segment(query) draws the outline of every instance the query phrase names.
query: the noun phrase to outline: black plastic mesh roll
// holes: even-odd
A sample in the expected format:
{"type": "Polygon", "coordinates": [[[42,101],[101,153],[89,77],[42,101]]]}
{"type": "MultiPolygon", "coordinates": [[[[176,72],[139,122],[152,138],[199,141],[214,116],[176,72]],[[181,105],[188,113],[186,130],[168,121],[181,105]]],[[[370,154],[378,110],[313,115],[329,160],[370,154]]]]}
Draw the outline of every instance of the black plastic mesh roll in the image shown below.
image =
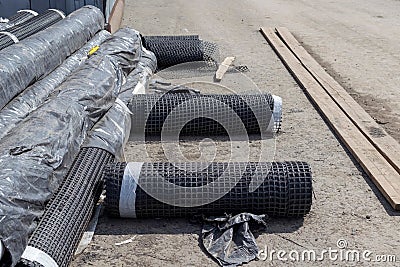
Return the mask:
{"type": "Polygon", "coordinates": [[[58,191],[50,201],[42,218],[38,226],[29,241],[27,250],[25,250],[22,261],[16,266],[40,266],[39,263],[24,259],[32,248],[40,250],[48,255],[60,266],[68,266],[71,260],[75,250],[80,241],[81,236],[87,226],[84,222],[89,222],[92,210],[99,198],[101,192],[102,186],[101,180],[104,167],[115,158],[112,154],[104,150],[97,148],[82,148],[71,168],[66,178],[63,182],[58,191]]]}
{"type": "Polygon", "coordinates": [[[228,163],[211,163],[204,168],[204,163],[144,163],[140,165],[136,163],[118,163],[109,165],[105,170],[106,194],[106,209],[111,216],[133,218],[185,217],[198,214],[213,215],[235,214],[245,212],[282,217],[301,217],[309,212],[312,204],[312,174],[309,165],[303,162],[278,162],[274,163],[228,163]],[[161,196],[167,199],[175,198],[184,203],[199,203],[198,199],[210,197],[201,189],[194,194],[189,188],[202,187],[213,182],[223,187],[228,186],[227,179],[239,181],[232,187],[226,188],[227,193],[220,198],[210,203],[194,207],[169,205],[152,196],[161,196]],[[171,187],[164,182],[155,182],[155,177],[159,177],[172,184],[180,186],[179,190],[171,187]],[[251,185],[255,181],[259,184],[258,188],[251,185]]]}
{"type": "MultiPolygon", "coordinates": [[[[63,12],[56,10],[49,10],[41,14],[34,17],[20,24],[14,26],[5,30],[5,32],[9,33],[16,37],[19,41],[24,39],[32,35],[49,27],[64,18],[63,12]]],[[[0,34],[0,50],[1,50],[17,42],[10,36],[6,34],[0,34]]]]}
{"type": "Polygon", "coordinates": [[[31,10],[20,10],[14,15],[9,18],[8,17],[8,22],[3,24],[0,24],[0,30],[3,30],[22,23],[38,15],[37,13],[31,10]]]}
{"type": "Polygon", "coordinates": [[[215,61],[218,54],[218,49],[216,45],[212,43],[200,40],[198,35],[191,35],[187,36],[143,36],[143,43],[144,47],[151,51],[156,55],[157,61],[158,69],[164,69],[182,63],[198,61],[215,61]]]}
{"type": "Polygon", "coordinates": [[[161,95],[157,94],[135,95],[129,107],[132,113],[132,125],[136,125],[132,129],[132,136],[145,134],[145,136],[160,136],[161,132],[166,135],[176,135],[177,133],[183,135],[210,135],[243,134],[244,127],[248,134],[255,134],[276,132],[280,129],[281,117],[281,109],[280,98],[269,94],[247,95],[205,95],[182,93],[168,93],[161,95]]]}

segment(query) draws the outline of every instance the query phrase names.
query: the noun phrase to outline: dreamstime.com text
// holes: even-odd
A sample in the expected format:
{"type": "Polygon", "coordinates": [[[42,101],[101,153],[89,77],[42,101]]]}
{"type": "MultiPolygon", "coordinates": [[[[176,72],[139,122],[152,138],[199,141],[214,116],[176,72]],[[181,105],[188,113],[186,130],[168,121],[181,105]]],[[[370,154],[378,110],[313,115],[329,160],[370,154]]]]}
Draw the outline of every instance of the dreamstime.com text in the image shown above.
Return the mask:
{"type": "Polygon", "coordinates": [[[380,254],[379,255],[369,250],[348,249],[348,244],[346,240],[342,239],[337,241],[337,248],[330,248],[319,250],[306,249],[304,250],[281,250],[271,249],[266,246],[258,252],[258,256],[259,260],[266,261],[298,262],[316,262],[321,261],[344,262],[365,262],[388,263],[393,263],[397,261],[396,255],[380,254]]]}

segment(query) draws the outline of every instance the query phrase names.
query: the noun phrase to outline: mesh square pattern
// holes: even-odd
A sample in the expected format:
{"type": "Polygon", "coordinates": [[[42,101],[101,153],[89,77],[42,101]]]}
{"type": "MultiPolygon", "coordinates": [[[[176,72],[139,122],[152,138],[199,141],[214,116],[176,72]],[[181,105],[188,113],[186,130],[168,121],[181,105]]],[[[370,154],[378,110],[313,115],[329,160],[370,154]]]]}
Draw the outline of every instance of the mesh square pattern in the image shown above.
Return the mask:
{"type": "MultiPolygon", "coordinates": [[[[60,15],[61,11],[49,10],[24,22],[7,29],[5,31],[12,34],[20,40],[24,39],[36,33],[45,29],[59,21],[62,20],[62,16],[60,15]]],[[[0,37],[0,50],[1,50],[15,43],[8,35],[2,34],[0,37]]]]}
{"type": "Polygon", "coordinates": [[[158,67],[159,70],[183,63],[198,61],[217,61],[219,56],[219,50],[217,45],[213,43],[201,40],[198,35],[189,35],[187,36],[145,36],[142,38],[144,47],[152,52],[156,55],[158,67]]]}
{"type": "MultiPolygon", "coordinates": [[[[114,156],[110,153],[104,150],[97,148],[82,148],[70,169],[68,174],[58,190],[53,196],[46,208],[45,212],[38,226],[30,238],[28,245],[44,252],[53,258],[60,267],[68,266],[78,245],[90,219],[93,210],[98,200],[103,187],[102,178],[103,168],[114,160],[114,156]]],[[[39,267],[41,264],[22,259],[17,266],[22,266],[39,267]]]]}
{"type": "MultiPolygon", "coordinates": [[[[136,189],[135,206],[135,216],[128,216],[139,218],[184,217],[192,216],[201,214],[206,215],[214,215],[235,214],[246,212],[257,214],[266,214],[276,217],[301,217],[309,212],[312,204],[312,175],[310,167],[306,162],[244,163],[229,163],[234,165],[228,168],[228,163],[212,163],[202,170],[197,171],[202,163],[192,163],[143,163],[139,177],[139,184],[136,189]],[[165,183],[157,184],[144,184],[153,179],[147,179],[159,174],[167,181],[185,188],[194,187],[200,187],[217,180],[223,173],[229,172],[227,176],[232,179],[239,178],[237,184],[225,195],[211,203],[195,207],[180,207],[166,204],[156,199],[145,192],[142,187],[153,186],[152,192],[163,192],[171,196],[185,198],[208,197],[201,194],[193,195],[189,193],[178,196],[174,190],[164,187],[165,183]],[[253,178],[261,182],[257,190],[250,190],[250,184],[253,178]],[[197,170],[193,172],[189,170],[197,170]]],[[[127,163],[117,163],[106,166],[104,178],[106,185],[106,197],[105,202],[107,213],[114,217],[120,217],[120,204],[121,198],[132,198],[127,195],[121,195],[121,187],[127,163]]]]}
{"type": "Polygon", "coordinates": [[[243,134],[243,129],[247,130],[247,134],[265,134],[270,135],[278,131],[281,126],[281,118],[279,118],[273,123],[273,127],[269,127],[273,119],[274,100],[271,94],[239,95],[204,95],[184,93],[168,93],[161,96],[156,94],[139,95],[135,95],[132,100],[129,107],[132,113],[132,136],[140,135],[161,137],[161,133],[174,136],[177,133],[184,136],[199,135],[222,135],[233,134],[238,135],[243,134]]]}

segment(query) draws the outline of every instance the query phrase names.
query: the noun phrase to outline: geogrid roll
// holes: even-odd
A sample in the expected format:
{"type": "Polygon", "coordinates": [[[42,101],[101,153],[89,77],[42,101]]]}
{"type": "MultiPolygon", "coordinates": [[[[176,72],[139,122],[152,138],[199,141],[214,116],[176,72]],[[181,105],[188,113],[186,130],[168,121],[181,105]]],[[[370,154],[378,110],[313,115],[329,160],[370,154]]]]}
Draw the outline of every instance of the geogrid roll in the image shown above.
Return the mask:
{"type": "Polygon", "coordinates": [[[247,95],[206,95],[183,93],[167,93],[162,95],[158,94],[136,95],[133,98],[129,106],[132,113],[132,124],[136,126],[132,130],[133,136],[137,135],[154,136],[161,136],[161,132],[166,135],[193,135],[260,134],[270,134],[279,131],[281,124],[281,98],[269,94],[247,95]],[[243,133],[244,128],[248,133],[243,133]]]}
{"type": "Polygon", "coordinates": [[[113,160],[114,156],[110,153],[104,150],[96,148],[82,148],[80,152],[76,158],[65,179],[53,198],[51,199],[41,220],[35,231],[28,242],[28,246],[24,253],[20,262],[17,266],[39,266],[42,264],[30,260],[32,255],[32,251],[39,250],[45,253],[53,259],[60,267],[69,265],[75,250],[80,241],[81,236],[86,228],[93,209],[100,195],[102,188],[102,184],[101,180],[104,167],[113,160]]]}
{"type": "Polygon", "coordinates": [[[198,61],[217,61],[218,47],[213,43],[200,40],[198,35],[190,35],[188,36],[143,36],[143,44],[145,48],[151,51],[156,55],[158,67],[159,70],[183,63],[198,61]]]}
{"type": "Polygon", "coordinates": [[[49,27],[50,26],[61,20],[65,17],[61,11],[55,10],[49,10],[41,14],[33,17],[24,22],[9,28],[5,29],[3,33],[0,33],[0,50],[1,50],[30,36],[49,27]],[[15,38],[11,37],[14,36],[15,38]]]}
{"type": "Polygon", "coordinates": [[[0,31],[14,26],[22,23],[38,15],[35,11],[31,10],[19,10],[17,13],[9,18],[7,23],[1,24],[0,25],[0,31]]]}
{"type": "Polygon", "coordinates": [[[243,163],[192,163],[118,163],[107,166],[104,175],[106,186],[106,196],[105,203],[108,214],[116,217],[135,218],[185,217],[199,214],[212,215],[236,214],[246,212],[281,217],[301,217],[309,212],[312,204],[312,175],[310,167],[306,162],[243,163]],[[209,199],[215,193],[222,188],[225,193],[215,200],[202,202],[209,199]],[[176,201],[173,203],[183,203],[186,205],[174,205],[167,201],[176,201]],[[215,188],[206,188],[211,182],[215,188]],[[204,203],[199,205],[189,205],[195,203],[204,203]],[[253,188],[252,183],[260,186],[253,188]]]}

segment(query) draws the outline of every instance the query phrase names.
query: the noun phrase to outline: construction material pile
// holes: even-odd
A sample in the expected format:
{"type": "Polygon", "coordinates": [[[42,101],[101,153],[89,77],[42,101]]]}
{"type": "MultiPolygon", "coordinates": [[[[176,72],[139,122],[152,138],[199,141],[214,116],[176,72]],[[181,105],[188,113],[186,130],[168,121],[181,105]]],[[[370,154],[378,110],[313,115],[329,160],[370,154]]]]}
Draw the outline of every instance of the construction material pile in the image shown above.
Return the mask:
{"type": "Polygon", "coordinates": [[[132,132],[145,136],[186,135],[258,134],[258,138],[273,138],[282,126],[282,98],[269,94],[245,95],[204,94],[191,89],[181,91],[172,89],[163,94],[145,94],[155,71],[182,63],[201,61],[216,64],[218,60],[218,50],[215,44],[202,40],[197,36],[141,36],[137,31],[127,28],[121,29],[112,35],[104,30],[105,19],[100,9],[92,6],[86,6],[65,17],[61,11],[49,10],[41,14],[30,11],[22,11],[1,24],[0,45],[0,225],[0,266],[68,266],[106,184],[106,209],[111,216],[131,218],[235,214],[246,212],[276,216],[304,216],[311,209],[312,179],[310,167],[304,162],[260,163],[243,162],[229,163],[124,163],[123,149],[132,132]],[[209,191],[202,189],[213,184],[209,191]],[[253,190],[253,181],[258,184],[253,190]]]}

